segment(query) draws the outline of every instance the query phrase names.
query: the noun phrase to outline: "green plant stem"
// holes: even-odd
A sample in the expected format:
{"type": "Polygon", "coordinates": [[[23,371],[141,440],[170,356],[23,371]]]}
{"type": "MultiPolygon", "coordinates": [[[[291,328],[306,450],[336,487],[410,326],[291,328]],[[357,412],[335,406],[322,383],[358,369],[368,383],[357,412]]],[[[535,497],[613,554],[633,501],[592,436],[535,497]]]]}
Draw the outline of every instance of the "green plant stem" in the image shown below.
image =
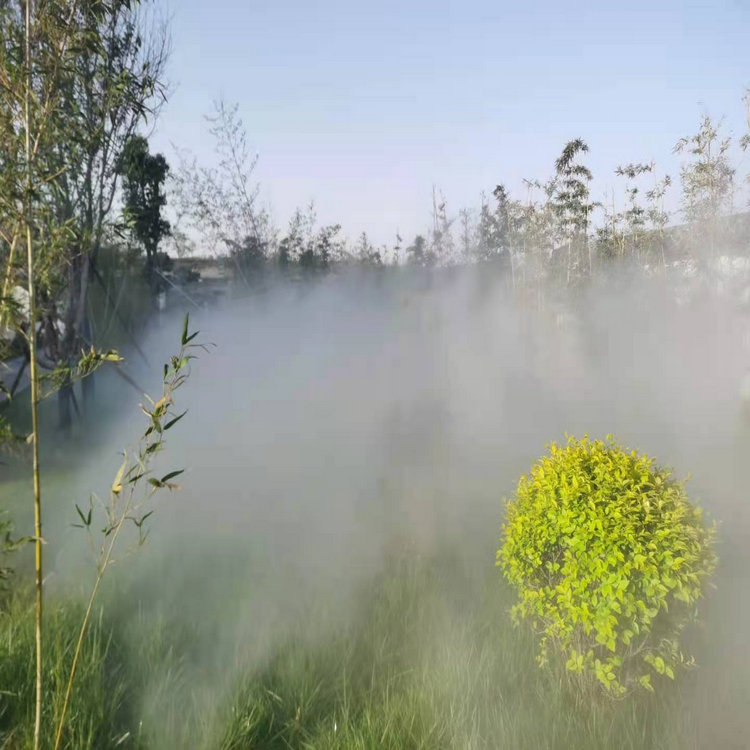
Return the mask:
{"type": "Polygon", "coordinates": [[[128,516],[132,503],[134,491],[130,491],[127,503],[111,535],[110,542],[103,559],[98,567],[97,576],[93,586],[79,632],[67,684],[66,691],[56,732],[54,748],[58,750],[62,739],[62,734],[73,688],[74,681],[84,639],[93,607],[104,573],[110,562],[112,553],[119,534],[128,516]]]}
{"type": "Polygon", "coordinates": [[[31,24],[32,0],[27,0],[25,10],[25,54],[26,78],[24,96],[26,179],[25,214],[29,305],[29,328],[28,335],[30,358],[30,401],[32,420],[33,462],[33,483],[35,538],[35,652],[36,660],[34,749],[38,750],[40,745],[42,704],[42,664],[43,650],[42,627],[43,599],[42,513],[41,502],[41,484],[39,460],[38,391],[39,378],[36,341],[36,306],[34,276],[34,258],[31,225],[32,176],[31,171],[31,92],[32,82],[31,59],[31,24]]]}

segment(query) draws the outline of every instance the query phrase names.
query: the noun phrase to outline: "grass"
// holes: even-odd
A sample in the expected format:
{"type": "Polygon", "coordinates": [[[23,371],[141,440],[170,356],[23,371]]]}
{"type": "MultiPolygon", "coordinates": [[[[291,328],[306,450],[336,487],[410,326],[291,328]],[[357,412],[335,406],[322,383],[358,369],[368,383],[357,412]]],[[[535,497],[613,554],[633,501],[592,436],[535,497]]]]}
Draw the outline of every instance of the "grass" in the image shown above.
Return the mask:
{"type": "MultiPolygon", "coordinates": [[[[100,616],[92,625],[80,668],[78,691],[75,695],[65,738],[65,747],[85,748],[114,747],[127,731],[121,719],[126,689],[120,666],[111,658],[112,632],[100,616]]],[[[28,591],[14,596],[0,616],[0,746],[4,748],[26,748],[32,745],[34,721],[34,620],[33,601],[28,591]]],[[[46,687],[44,706],[42,747],[52,747],[53,729],[61,706],[77,629],[80,625],[83,609],[77,602],[57,603],[48,609],[45,625],[47,639],[44,668],[46,687]]]]}
{"type": "MultiPolygon", "coordinates": [[[[350,617],[334,626],[324,608],[313,612],[252,667],[237,664],[225,681],[226,689],[207,695],[194,662],[201,624],[182,621],[177,613],[155,619],[137,611],[131,618],[121,618],[111,606],[112,620],[101,614],[93,624],[86,647],[66,740],[66,748],[144,747],[247,748],[619,748],[670,750],[705,746],[695,725],[701,714],[694,710],[702,678],[720,679],[720,675],[695,670],[674,683],[657,684],[657,696],[634,696],[624,701],[581,701],[560,675],[536,668],[533,636],[509,623],[510,593],[493,569],[482,575],[448,552],[428,559],[409,554],[392,559],[383,572],[360,591],[350,617]]],[[[33,618],[29,598],[20,592],[11,600],[0,621],[0,747],[28,748],[33,729],[33,618]]],[[[47,607],[46,722],[48,733],[59,707],[81,607],[67,599],[56,599],[47,607]]]]}
{"type": "Polygon", "coordinates": [[[673,692],[651,701],[638,698],[625,702],[582,705],[565,680],[535,668],[534,643],[528,633],[509,626],[507,614],[508,592],[496,578],[486,581],[475,598],[466,596],[468,582],[438,560],[426,562],[408,561],[396,566],[374,585],[371,598],[355,622],[333,638],[314,646],[302,640],[286,642],[265,668],[245,682],[227,716],[225,732],[218,746],[225,748],[265,747],[270,748],[604,748],[679,748],[690,746],[681,732],[679,702],[673,692]]]}

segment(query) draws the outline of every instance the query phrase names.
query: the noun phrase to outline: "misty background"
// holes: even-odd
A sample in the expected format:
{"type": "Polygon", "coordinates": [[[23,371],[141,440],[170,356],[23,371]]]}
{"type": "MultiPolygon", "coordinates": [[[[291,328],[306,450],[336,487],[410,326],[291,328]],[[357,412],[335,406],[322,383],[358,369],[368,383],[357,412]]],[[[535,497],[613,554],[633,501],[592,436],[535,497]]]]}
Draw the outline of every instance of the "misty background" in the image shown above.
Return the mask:
{"type": "MultiPolygon", "coordinates": [[[[137,551],[113,582],[111,607],[134,630],[161,622],[188,630],[190,648],[182,658],[184,699],[202,707],[220,704],[240,674],[253,674],[289,637],[315,643],[329,638],[361,612],[361,593],[385,571],[390,555],[407,552],[428,559],[448,556],[459,575],[460,589],[441,592],[447,607],[476,602],[492,570],[503,514],[503,501],[551,440],[564,441],[566,433],[599,438],[609,434],[673,467],[680,478],[692,475],[687,490],[720,525],[718,590],[706,604],[711,659],[701,665],[684,707],[698,748],[717,730],[730,742],[744,735],[746,723],[737,709],[746,696],[750,670],[740,624],[748,614],[748,450],[750,427],[744,419],[738,390],[748,362],[746,317],[729,301],[716,298],[678,307],[661,282],[593,286],[568,302],[558,317],[515,308],[502,287],[469,268],[455,272],[381,277],[356,272],[303,287],[282,283],[250,298],[235,299],[193,318],[203,341],[216,343],[210,354],[201,354],[177,403],[189,414],[169,436],[163,469],[186,467],[182,490],[157,497],[148,546],[137,551]]],[[[122,402],[100,438],[57,494],[49,546],[56,550],[53,579],[68,586],[90,575],[71,503],[95,486],[105,492],[117,467],[122,435],[136,434],[143,418],[114,378],[100,378],[100,391],[114,387],[122,402]]],[[[143,345],[153,362],[172,347],[182,324],[177,314],[164,318],[143,345]]],[[[175,697],[173,683],[166,697],[159,680],[143,687],[143,709],[164,732],[162,711],[175,697]]],[[[147,384],[156,384],[159,368],[142,365],[132,371],[147,384]]]]}
{"type": "MultiPolygon", "coordinates": [[[[155,459],[155,477],[180,469],[180,489],[161,491],[146,505],[148,542],[139,547],[129,520],[92,612],[68,731],[90,747],[508,747],[741,748],[747,744],[750,665],[744,626],[750,613],[750,514],[746,497],[750,470],[750,95],[745,58],[749,8],[737,2],[618,6],[537,2],[509,9],[483,1],[385,4],[239,2],[115,3],[98,16],[85,4],[71,23],[81,45],[58,46],[56,21],[36,5],[37,76],[27,77],[15,47],[27,32],[22,2],[0,3],[0,70],[13,85],[0,90],[0,233],[5,288],[0,308],[3,399],[0,428],[8,460],[0,500],[19,534],[34,528],[27,434],[40,443],[44,528],[45,732],[57,716],[81,609],[97,573],[83,525],[90,492],[107,499],[122,455],[149,423],[138,405],[161,392],[163,365],[178,348],[185,313],[204,344],[176,396],[175,412],[186,412],[155,459]],[[615,703],[588,702],[535,662],[533,634],[510,624],[511,590],[494,565],[506,500],[549,443],[570,435],[615,439],[670,466],[718,527],[719,568],[686,641],[700,664],[657,693],[615,703]],[[33,163],[24,160],[22,100],[34,86],[35,123],[50,124],[33,163]],[[36,357],[46,375],[40,427],[31,426],[27,369],[36,357]],[[65,87],[43,73],[43,52],[62,50],[65,87]],[[79,364],[111,348],[125,359],[90,372],[79,364]],[[31,212],[19,198],[36,179],[31,212]],[[37,108],[55,99],[54,117],[37,108]]],[[[31,742],[34,653],[33,549],[26,544],[13,554],[14,574],[0,595],[0,743],[31,742]]]]}

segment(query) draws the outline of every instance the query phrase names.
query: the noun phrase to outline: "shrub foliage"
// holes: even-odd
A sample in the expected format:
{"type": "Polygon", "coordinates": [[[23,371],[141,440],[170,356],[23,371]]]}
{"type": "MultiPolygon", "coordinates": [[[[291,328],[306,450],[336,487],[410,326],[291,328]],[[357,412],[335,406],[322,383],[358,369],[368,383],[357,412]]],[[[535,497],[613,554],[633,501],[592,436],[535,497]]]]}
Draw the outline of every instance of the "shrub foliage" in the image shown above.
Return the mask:
{"type": "Polygon", "coordinates": [[[691,620],[716,562],[714,548],[715,527],[705,525],[701,510],[689,501],[684,486],[651,458],[622,448],[610,436],[604,442],[570,438],[565,448],[552,443],[547,454],[520,480],[515,497],[506,503],[507,514],[496,562],[520,596],[511,613],[516,621],[529,620],[541,636],[539,663],[545,665],[553,652],[566,661],[567,670],[579,676],[579,685],[601,685],[609,695],[620,696],[637,687],[653,690],[651,680],[654,673],[674,680],[675,668],[693,663],[680,649],[680,635],[691,620]]]}

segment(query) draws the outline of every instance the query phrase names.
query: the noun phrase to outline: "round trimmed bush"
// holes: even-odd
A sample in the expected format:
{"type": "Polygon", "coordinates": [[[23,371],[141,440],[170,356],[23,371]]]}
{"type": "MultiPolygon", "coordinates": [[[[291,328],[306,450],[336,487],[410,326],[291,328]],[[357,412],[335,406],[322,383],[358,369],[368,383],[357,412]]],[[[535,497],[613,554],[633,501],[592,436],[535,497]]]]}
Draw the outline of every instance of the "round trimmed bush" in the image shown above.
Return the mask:
{"type": "Polygon", "coordinates": [[[549,453],[534,464],[529,475],[521,477],[515,497],[506,503],[507,514],[496,562],[520,596],[511,613],[516,621],[530,621],[541,637],[539,661],[544,666],[554,654],[561,656],[569,671],[579,676],[581,685],[599,684],[612,696],[621,696],[636,686],[652,691],[651,676],[657,674],[673,679],[676,667],[693,663],[680,651],[680,633],[695,615],[695,607],[716,564],[714,548],[715,527],[705,525],[701,510],[689,501],[684,486],[651,458],[622,448],[609,436],[604,442],[570,438],[566,447],[550,444],[549,453]]]}

